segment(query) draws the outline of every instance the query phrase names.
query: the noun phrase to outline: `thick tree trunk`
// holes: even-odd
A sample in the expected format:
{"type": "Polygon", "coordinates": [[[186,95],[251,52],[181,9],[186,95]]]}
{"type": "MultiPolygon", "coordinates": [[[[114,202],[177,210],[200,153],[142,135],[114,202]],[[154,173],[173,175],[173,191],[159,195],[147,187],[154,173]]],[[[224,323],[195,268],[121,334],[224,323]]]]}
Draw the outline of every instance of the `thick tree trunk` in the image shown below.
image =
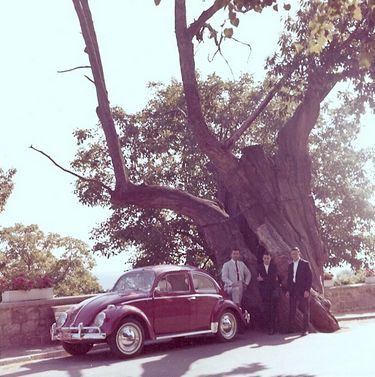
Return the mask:
{"type": "MultiPolygon", "coordinates": [[[[298,245],[304,258],[310,261],[313,274],[313,291],[311,299],[311,322],[313,327],[320,331],[334,331],[338,329],[338,323],[329,310],[329,303],[321,296],[322,290],[321,277],[326,254],[320,239],[313,201],[311,197],[309,173],[310,169],[310,160],[300,161],[297,167],[288,161],[288,157],[281,154],[271,157],[267,157],[261,146],[246,147],[242,155],[237,173],[242,179],[231,178],[230,182],[221,182],[225,187],[221,189],[220,199],[233,222],[237,223],[237,229],[246,243],[242,250],[250,268],[254,271],[257,263],[261,261],[261,254],[266,250],[272,254],[277,265],[284,287],[286,283],[290,248],[298,245]],[[301,177],[296,178],[298,174],[297,169],[303,169],[305,181],[301,181],[301,177]]],[[[261,305],[257,291],[257,286],[255,275],[252,284],[247,293],[247,302],[253,312],[261,310],[261,305]]],[[[288,305],[283,297],[280,307],[281,326],[285,328],[288,309],[288,305]]],[[[218,262],[225,260],[223,256],[217,255],[218,262]]]]}

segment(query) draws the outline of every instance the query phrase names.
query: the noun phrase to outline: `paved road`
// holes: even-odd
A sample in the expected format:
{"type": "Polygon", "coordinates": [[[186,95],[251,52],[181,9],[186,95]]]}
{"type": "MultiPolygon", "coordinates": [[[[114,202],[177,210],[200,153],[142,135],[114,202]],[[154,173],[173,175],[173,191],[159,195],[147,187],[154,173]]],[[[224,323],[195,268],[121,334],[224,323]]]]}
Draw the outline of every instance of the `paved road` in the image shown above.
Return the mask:
{"type": "Polygon", "coordinates": [[[147,346],[143,354],[137,358],[125,361],[116,359],[106,350],[97,350],[78,358],[68,357],[23,363],[19,365],[5,366],[0,370],[0,376],[16,377],[27,376],[52,377],[167,377],[345,377],[375,377],[375,320],[363,320],[343,323],[341,330],[333,334],[311,334],[305,337],[284,335],[279,334],[272,336],[251,332],[243,334],[234,343],[226,344],[218,343],[212,338],[193,339],[147,346]]]}

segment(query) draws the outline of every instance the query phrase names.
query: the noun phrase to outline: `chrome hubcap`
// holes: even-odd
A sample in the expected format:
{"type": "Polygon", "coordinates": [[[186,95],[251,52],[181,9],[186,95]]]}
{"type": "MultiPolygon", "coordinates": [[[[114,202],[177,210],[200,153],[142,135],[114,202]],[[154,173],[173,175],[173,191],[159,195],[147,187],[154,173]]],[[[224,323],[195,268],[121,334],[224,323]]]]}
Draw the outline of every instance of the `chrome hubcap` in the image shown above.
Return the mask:
{"type": "Polygon", "coordinates": [[[132,354],[137,352],[142,343],[142,333],[140,328],[136,324],[132,323],[126,323],[120,327],[117,333],[117,345],[120,351],[125,354],[132,354]]]}
{"type": "Polygon", "coordinates": [[[236,332],[237,324],[236,320],[233,314],[231,313],[226,313],[221,317],[220,324],[220,332],[222,336],[226,339],[230,339],[235,336],[236,332]]]}

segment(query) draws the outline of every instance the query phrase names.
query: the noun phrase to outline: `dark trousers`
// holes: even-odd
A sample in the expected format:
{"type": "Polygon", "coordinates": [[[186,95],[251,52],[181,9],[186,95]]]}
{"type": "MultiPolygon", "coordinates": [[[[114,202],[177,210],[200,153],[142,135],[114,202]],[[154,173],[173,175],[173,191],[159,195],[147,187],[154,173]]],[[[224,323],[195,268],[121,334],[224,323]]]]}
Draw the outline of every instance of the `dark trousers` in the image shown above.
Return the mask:
{"type": "Polygon", "coordinates": [[[295,329],[295,320],[297,307],[302,311],[303,317],[302,331],[307,331],[309,326],[310,316],[310,299],[303,296],[304,295],[291,294],[289,301],[289,329],[291,330],[295,329]]]}
{"type": "Polygon", "coordinates": [[[264,315],[265,327],[269,330],[271,330],[276,331],[277,317],[277,312],[278,300],[276,299],[271,298],[267,300],[263,300],[264,310],[264,315]]]}

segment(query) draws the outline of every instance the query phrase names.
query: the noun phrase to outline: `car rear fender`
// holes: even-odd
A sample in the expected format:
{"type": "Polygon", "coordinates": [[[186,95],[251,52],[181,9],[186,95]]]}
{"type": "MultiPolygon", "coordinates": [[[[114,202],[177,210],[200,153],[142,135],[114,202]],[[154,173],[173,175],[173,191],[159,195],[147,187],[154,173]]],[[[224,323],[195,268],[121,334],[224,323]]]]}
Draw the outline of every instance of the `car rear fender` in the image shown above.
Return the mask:
{"type": "Polygon", "coordinates": [[[133,318],[140,322],[143,325],[146,338],[151,340],[155,339],[155,334],[152,327],[150,322],[146,315],[139,308],[129,305],[124,305],[116,307],[111,313],[111,317],[114,318],[108,325],[107,333],[109,334],[116,330],[122,321],[126,318],[133,318]]]}

